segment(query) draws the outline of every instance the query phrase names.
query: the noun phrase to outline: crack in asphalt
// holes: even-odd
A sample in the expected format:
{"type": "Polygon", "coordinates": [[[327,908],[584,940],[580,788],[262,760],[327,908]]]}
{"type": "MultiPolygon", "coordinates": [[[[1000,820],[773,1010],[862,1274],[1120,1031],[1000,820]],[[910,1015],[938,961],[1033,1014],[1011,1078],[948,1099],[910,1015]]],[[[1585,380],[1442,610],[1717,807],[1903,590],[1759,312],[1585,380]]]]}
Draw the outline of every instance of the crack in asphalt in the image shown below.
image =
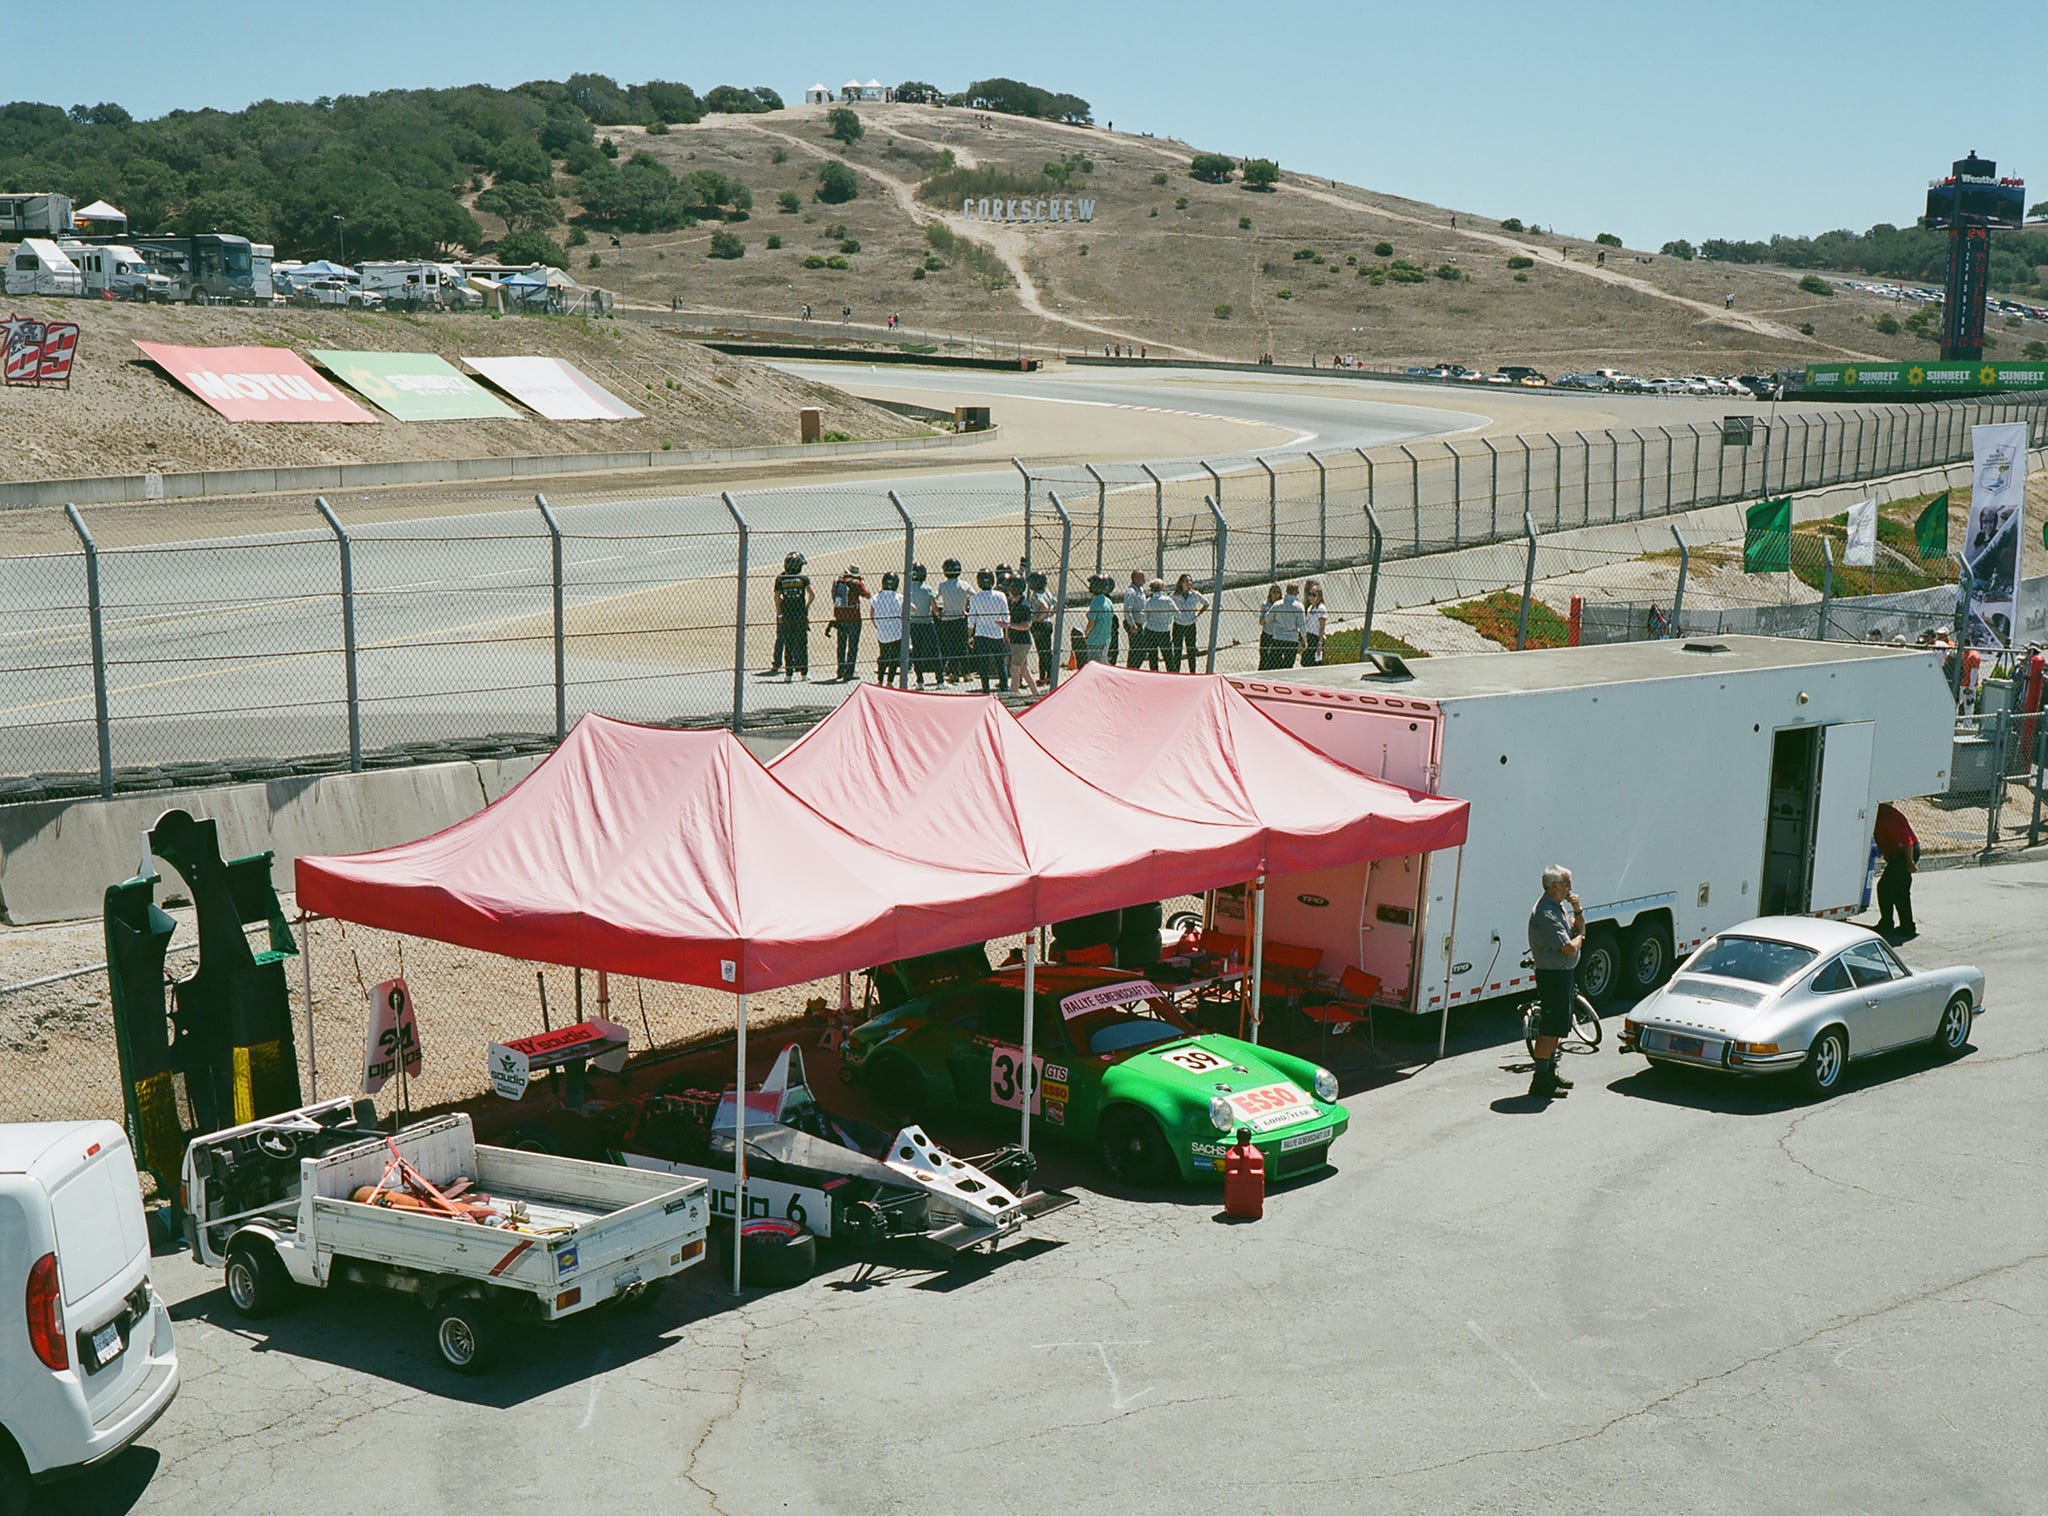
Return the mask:
{"type": "Polygon", "coordinates": [[[1653,1398],[1637,1408],[1615,1415],[1590,1431],[1525,1446],[1484,1449],[1455,1458],[1371,1476],[1382,1481],[1436,1472],[1486,1458],[1543,1452],[1595,1440],[1622,1424],[1639,1419],[1699,1389],[1808,1345],[1824,1337],[1938,1297],[1956,1289],[2048,1259],[2048,1252],[2038,1252],[1983,1269],[1821,1326],[1791,1342],[1747,1357],[1720,1371],[1698,1377],[1653,1398]]]}
{"type": "Polygon", "coordinates": [[[1824,1173],[1805,1161],[1792,1151],[1789,1145],[1791,1139],[1805,1121],[1827,1109],[1840,1109],[1836,1106],[1815,1108],[1801,1113],[1792,1120],[1777,1140],[1776,1146],[1788,1160],[1818,1180],[1857,1191],[1873,1198],[1918,1205],[1922,1202],[1905,1195],[1889,1195],[1874,1191],[1848,1180],[1824,1173]]]}
{"type": "Polygon", "coordinates": [[[708,1441],[717,1430],[738,1413],[746,1390],[751,1359],[748,1353],[748,1345],[754,1329],[750,1308],[743,1306],[733,1314],[739,1325],[738,1358],[730,1404],[711,1417],[690,1449],[680,1476],[703,1494],[716,1516],[731,1516],[721,1504],[717,1492],[694,1476],[697,1463],[708,1441]]]}

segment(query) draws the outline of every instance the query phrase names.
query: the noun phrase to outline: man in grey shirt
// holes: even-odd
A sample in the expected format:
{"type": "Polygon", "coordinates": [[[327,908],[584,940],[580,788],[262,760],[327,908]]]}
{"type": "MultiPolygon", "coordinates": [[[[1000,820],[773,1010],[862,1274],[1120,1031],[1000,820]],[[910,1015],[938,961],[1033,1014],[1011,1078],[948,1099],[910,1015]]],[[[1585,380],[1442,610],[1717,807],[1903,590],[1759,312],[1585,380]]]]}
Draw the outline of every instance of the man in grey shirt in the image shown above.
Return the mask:
{"type": "Polygon", "coordinates": [[[1301,651],[1305,622],[1304,609],[1299,597],[1299,583],[1289,583],[1282,600],[1270,608],[1266,620],[1273,668],[1284,669],[1294,667],[1301,651]]]}
{"type": "Polygon", "coordinates": [[[1559,1040],[1570,1028],[1572,999],[1576,993],[1576,972],[1585,939],[1586,925],[1578,894],[1573,891],[1570,870],[1553,864],[1542,871],[1542,894],[1529,916],[1528,937],[1540,1006],[1530,1095],[1547,1099],[1573,1088],[1573,1083],[1557,1073],[1559,1040]]]}

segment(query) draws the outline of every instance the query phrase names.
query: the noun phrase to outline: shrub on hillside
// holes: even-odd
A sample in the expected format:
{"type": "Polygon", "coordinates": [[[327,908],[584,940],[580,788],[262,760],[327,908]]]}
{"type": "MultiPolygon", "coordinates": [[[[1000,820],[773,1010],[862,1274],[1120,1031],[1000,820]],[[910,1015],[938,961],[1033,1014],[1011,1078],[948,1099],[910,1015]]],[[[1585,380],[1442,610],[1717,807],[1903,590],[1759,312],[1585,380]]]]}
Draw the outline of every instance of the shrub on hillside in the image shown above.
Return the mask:
{"type": "Polygon", "coordinates": [[[1518,272],[1512,275],[1513,282],[1522,283],[1527,283],[1529,278],[1527,272],[1518,272]]]}
{"type": "Polygon", "coordinates": [[[1891,313],[1884,313],[1879,316],[1874,324],[1877,331],[1885,335],[1897,335],[1902,329],[1901,323],[1891,313]]]}
{"type": "Polygon", "coordinates": [[[788,158],[787,148],[777,145],[771,153],[771,163],[778,165],[785,163],[788,158]]]}
{"type": "Polygon", "coordinates": [[[1168,183],[1168,175],[1164,170],[1153,173],[1151,181],[1154,186],[1163,186],[1168,183]]]}
{"type": "Polygon", "coordinates": [[[1219,184],[1229,183],[1236,166],[1230,158],[1222,154],[1204,153],[1195,155],[1190,161],[1190,176],[1200,181],[1219,184]]]}
{"type": "Polygon", "coordinates": [[[1292,290],[1288,288],[1283,288],[1276,292],[1276,298],[1283,300],[1290,300],[1294,297],[1292,290]]]}
{"type": "Polygon", "coordinates": [[[839,255],[830,255],[825,260],[825,267],[830,270],[845,270],[850,268],[850,264],[847,258],[839,255]]]}
{"type": "Polygon", "coordinates": [[[857,239],[849,237],[842,240],[839,245],[839,251],[844,254],[858,254],[861,245],[857,239]]]}
{"type": "Polygon", "coordinates": [[[936,272],[942,270],[945,266],[944,261],[936,256],[927,256],[922,265],[923,269],[930,272],[936,272]]]}
{"type": "Polygon", "coordinates": [[[1617,235],[1607,232],[1602,232],[1594,239],[1596,244],[1605,247],[1619,248],[1623,246],[1622,240],[1617,235]]]}
{"type": "Polygon", "coordinates": [[[1321,262],[1320,254],[1314,249],[1305,247],[1296,249],[1292,256],[1296,262],[1308,261],[1321,262]]]}
{"type": "Polygon", "coordinates": [[[1521,270],[1530,268],[1534,266],[1534,260],[1528,256],[1516,255],[1508,258],[1507,267],[1511,270],[1521,270]]]}
{"type": "Polygon", "coordinates": [[[846,164],[834,161],[822,165],[819,171],[819,187],[816,193],[818,200],[828,204],[845,203],[858,197],[858,179],[846,164]]]}
{"type": "Polygon", "coordinates": [[[647,135],[652,136],[668,135],[671,127],[664,121],[656,120],[648,123],[645,129],[647,135]]]}
{"type": "Polygon", "coordinates": [[[1252,224],[1251,219],[1248,215],[1241,215],[1238,220],[1238,227],[1242,230],[1249,230],[1252,224]]]}
{"type": "Polygon", "coordinates": [[[777,199],[778,209],[785,214],[795,214],[799,212],[801,205],[800,196],[793,190],[784,190],[778,194],[777,199]]]}
{"type": "Polygon", "coordinates": [[[563,248],[539,231],[523,231],[506,236],[496,245],[495,256],[499,262],[509,266],[518,267],[540,264],[566,269],[569,259],[563,248]]]}
{"type": "Polygon", "coordinates": [[[1278,181],[1280,174],[1279,167],[1274,160],[1258,158],[1246,161],[1243,167],[1242,180],[1245,187],[1252,190],[1267,191],[1278,181]]]}
{"type": "Polygon", "coordinates": [[[1386,241],[1380,241],[1375,244],[1373,251],[1375,256],[1383,258],[1391,258],[1394,253],[1393,245],[1386,241]]]}
{"type": "Polygon", "coordinates": [[[781,235],[774,233],[769,233],[766,238],[764,244],[767,249],[772,250],[780,249],[783,245],[781,235]]]}
{"type": "Polygon", "coordinates": [[[856,111],[841,105],[827,112],[828,136],[846,145],[850,145],[865,135],[865,129],[856,111]]]}
{"type": "Polygon", "coordinates": [[[1188,197],[1183,195],[1176,198],[1175,207],[1177,211],[1186,211],[1190,203],[1188,197]]]}
{"type": "Polygon", "coordinates": [[[1694,260],[1697,249],[1686,239],[1675,239],[1662,244],[1660,251],[1663,255],[1686,261],[1694,260]]]}
{"type": "Polygon", "coordinates": [[[802,260],[802,268],[813,270],[822,269],[826,266],[826,261],[823,255],[815,254],[808,254],[802,260]]]}
{"type": "Polygon", "coordinates": [[[2031,361],[2039,361],[2048,358],[2048,343],[2036,340],[2026,343],[2022,349],[2022,356],[2031,361]]]}
{"type": "Polygon", "coordinates": [[[927,271],[925,266],[920,265],[913,267],[910,277],[914,280],[923,280],[927,278],[927,271]]]}
{"type": "Polygon", "coordinates": [[[728,229],[720,228],[711,234],[708,257],[731,260],[743,257],[745,250],[744,240],[738,234],[728,229]]]}
{"type": "Polygon", "coordinates": [[[1830,282],[1816,274],[1807,274],[1798,281],[1798,287],[1801,291],[1818,296],[1831,297],[1835,292],[1834,287],[1830,282]]]}
{"type": "Polygon", "coordinates": [[[942,223],[934,222],[927,225],[925,234],[928,244],[939,253],[943,254],[952,252],[957,239],[951,229],[942,223]]]}
{"type": "MultiPolygon", "coordinates": [[[[1801,323],[1797,330],[1803,335],[1811,337],[1815,334],[1815,328],[1811,322],[1801,323]]],[[[1987,340],[1987,347],[1991,345],[1987,340]]]]}
{"type": "Polygon", "coordinates": [[[1457,282],[1465,277],[1462,272],[1455,263],[1446,262],[1439,264],[1435,271],[1435,277],[1446,282],[1457,282]]]}
{"type": "Polygon", "coordinates": [[[1501,230],[1514,233],[1519,233],[1525,230],[1524,224],[1519,218],[1511,217],[1503,220],[1499,223],[1501,230]]]}
{"type": "Polygon", "coordinates": [[[1214,319],[1223,320],[1229,320],[1233,312],[1233,306],[1229,304],[1218,304],[1213,309],[1214,319]]]}

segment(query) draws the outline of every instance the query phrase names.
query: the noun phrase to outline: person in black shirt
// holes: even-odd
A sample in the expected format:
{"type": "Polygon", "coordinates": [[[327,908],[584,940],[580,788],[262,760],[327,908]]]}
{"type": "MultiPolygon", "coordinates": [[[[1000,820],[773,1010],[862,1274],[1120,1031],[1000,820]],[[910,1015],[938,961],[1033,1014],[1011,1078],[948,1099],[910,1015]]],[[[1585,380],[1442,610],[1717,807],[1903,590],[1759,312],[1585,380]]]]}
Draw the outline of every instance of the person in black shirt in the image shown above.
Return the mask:
{"type": "Polygon", "coordinates": [[[783,572],[775,578],[773,589],[786,683],[800,674],[808,679],[808,616],[814,598],[810,579],[802,573],[806,560],[801,553],[790,553],[785,559],[783,572]]]}

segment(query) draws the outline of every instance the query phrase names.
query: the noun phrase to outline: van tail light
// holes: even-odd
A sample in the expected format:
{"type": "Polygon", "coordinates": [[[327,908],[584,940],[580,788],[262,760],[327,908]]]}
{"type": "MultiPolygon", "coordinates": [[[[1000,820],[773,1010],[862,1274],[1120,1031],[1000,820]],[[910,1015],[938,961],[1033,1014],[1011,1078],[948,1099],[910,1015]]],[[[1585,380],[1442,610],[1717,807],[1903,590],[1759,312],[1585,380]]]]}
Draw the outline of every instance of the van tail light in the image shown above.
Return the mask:
{"type": "Polygon", "coordinates": [[[52,1251],[39,1258],[29,1271],[25,1294],[26,1321],[29,1340],[38,1359],[51,1371],[62,1371],[70,1367],[56,1255],[52,1251]]]}

